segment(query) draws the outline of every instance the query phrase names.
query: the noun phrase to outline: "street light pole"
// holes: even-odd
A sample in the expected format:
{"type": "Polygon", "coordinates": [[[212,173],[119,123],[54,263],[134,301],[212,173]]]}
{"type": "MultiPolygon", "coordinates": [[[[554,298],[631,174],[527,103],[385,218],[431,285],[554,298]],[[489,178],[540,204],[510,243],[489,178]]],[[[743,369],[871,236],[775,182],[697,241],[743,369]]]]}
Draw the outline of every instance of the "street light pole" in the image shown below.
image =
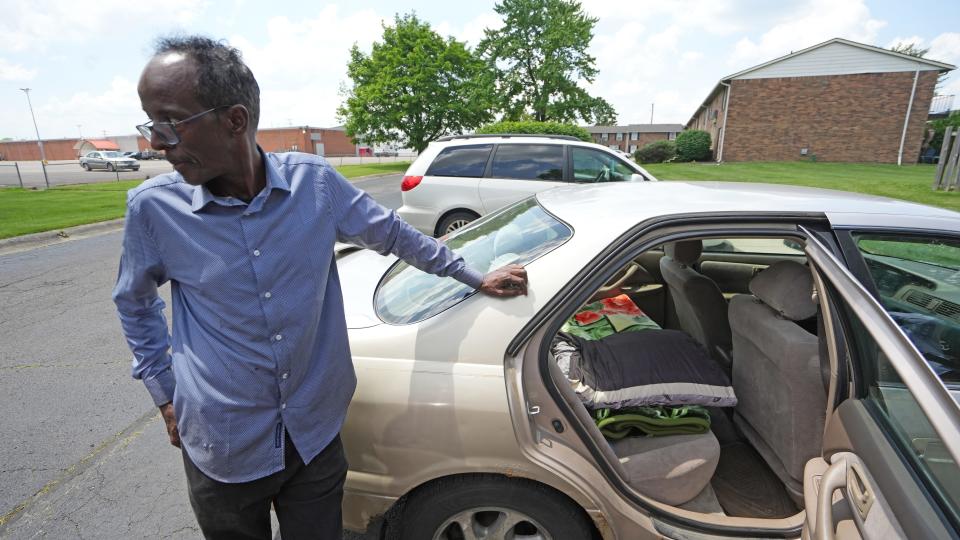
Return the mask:
{"type": "Polygon", "coordinates": [[[49,181],[46,170],[46,160],[44,147],[40,136],[31,102],[29,93],[31,89],[29,88],[21,88],[19,89],[25,92],[27,98],[32,120],[34,124],[38,144],[41,156],[41,163],[47,188],[49,188],[49,181]]]}

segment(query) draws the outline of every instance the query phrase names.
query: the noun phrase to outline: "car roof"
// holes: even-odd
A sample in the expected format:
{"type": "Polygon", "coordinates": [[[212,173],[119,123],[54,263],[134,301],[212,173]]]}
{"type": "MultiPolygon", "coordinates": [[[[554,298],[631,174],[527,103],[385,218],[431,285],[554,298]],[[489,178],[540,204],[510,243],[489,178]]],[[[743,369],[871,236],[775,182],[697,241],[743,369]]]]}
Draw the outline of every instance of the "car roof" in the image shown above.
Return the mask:
{"type": "Polygon", "coordinates": [[[879,226],[960,231],[960,213],[910,202],[863,194],[798,186],[760,183],[667,181],[663,182],[622,182],[602,184],[573,184],[542,192],[537,195],[538,202],[548,211],[569,224],[579,233],[597,234],[603,237],[616,237],[640,222],[664,216],[705,213],[788,214],[826,215],[834,227],[861,226],[868,227],[879,226]]]}
{"type": "Polygon", "coordinates": [[[597,147],[609,150],[607,147],[573,137],[561,136],[517,134],[513,135],[475,135],[447,138],[443,138],[430,143],[431,147],[435,145],[441,147],[484,144],[538,144],[577,145],[597,147]]]}

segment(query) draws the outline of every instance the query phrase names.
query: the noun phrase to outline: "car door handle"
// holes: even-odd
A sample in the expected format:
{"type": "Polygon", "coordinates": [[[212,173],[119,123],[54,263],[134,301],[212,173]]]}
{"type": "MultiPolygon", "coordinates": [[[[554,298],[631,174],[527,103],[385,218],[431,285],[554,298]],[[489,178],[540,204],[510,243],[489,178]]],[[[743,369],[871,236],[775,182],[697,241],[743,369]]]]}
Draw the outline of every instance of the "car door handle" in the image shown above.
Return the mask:
{"type": "Polygon", "coordinates": [[[859,465],[854,463],[850,463],[847,468],[847,493],[851,498],[854,506],[862,519],[865,520],[870,509],[874,501],[874,496],[859,465]]]}
{"type": "Polygon", "coordinates": [[[822,475],[817,496],[817,509],[815,529],[815,540],[835,540],[832,505],[833,494],[836,489],[843,488],[847,482],[847,473],[848,467],[846,458],[842,456],[835,456],[837,461],[833,462],[827,470],[822,475]]]}

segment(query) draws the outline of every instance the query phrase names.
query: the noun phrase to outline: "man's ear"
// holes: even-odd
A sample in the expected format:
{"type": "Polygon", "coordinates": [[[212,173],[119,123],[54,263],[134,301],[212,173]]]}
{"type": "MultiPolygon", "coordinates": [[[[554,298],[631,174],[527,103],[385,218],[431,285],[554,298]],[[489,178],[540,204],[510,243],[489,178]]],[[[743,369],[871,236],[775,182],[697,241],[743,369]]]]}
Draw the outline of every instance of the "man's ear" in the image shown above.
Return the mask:
{"type": "Polygon", "coordinates": [[[245,135],[249,125],[249,112],[244,105],[237,104],[228,108],[225,115],[229,124],[231,133],[235,135],[245,135]]]}

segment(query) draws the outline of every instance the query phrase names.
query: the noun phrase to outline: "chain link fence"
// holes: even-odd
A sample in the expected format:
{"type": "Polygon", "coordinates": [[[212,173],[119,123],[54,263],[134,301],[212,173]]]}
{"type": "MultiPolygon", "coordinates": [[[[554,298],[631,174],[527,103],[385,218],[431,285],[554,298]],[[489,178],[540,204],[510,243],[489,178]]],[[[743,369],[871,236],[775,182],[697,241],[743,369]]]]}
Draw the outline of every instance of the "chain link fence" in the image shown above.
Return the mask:
{"type": "Polygon", "coordinates": [[[23,181],[19,165],[16,161],[12,163],[0,163],[0,186],[9,187],[24,187],[23,181]]]}

